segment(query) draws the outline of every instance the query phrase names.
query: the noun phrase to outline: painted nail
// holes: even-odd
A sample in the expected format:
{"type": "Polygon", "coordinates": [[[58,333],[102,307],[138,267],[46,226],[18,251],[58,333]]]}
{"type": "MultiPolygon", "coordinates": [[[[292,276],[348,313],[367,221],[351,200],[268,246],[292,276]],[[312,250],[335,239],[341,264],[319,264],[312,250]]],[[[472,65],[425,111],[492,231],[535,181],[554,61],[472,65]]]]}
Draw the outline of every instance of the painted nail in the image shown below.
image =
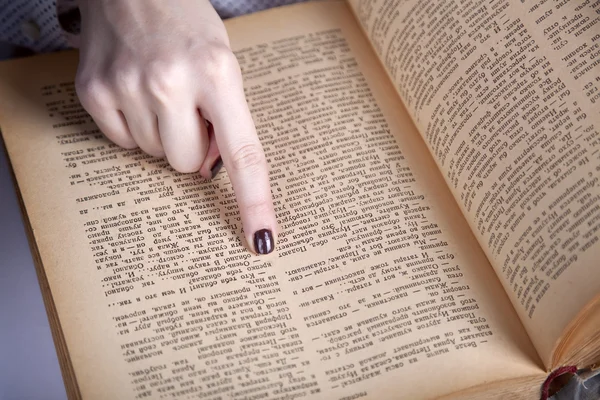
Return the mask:
{"type": "Polygon", "coordinates": [[[254,234],[254,245],[255,249],[258,254],[266,254],[271,253],[274,249],[274,239],[271,231],[267,229],[261,229],[254,234]]]}
{"type": "Polygon", "coordinates": [[[214,179],[215,177],[219,172],[223,165],[222,159],[220,155],[213,165],[211,169],[211,179],[214,179]]]}

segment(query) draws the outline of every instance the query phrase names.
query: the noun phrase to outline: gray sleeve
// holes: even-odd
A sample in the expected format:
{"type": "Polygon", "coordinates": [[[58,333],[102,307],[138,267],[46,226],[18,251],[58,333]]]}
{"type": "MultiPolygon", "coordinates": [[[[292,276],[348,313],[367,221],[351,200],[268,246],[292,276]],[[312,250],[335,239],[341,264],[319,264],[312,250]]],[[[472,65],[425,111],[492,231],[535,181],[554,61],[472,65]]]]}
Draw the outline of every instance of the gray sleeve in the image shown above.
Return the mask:
{"type": "Polygon", "coordinates": [[[278,6],[301,2],[306,0],[210,0],[216,10],[222,18],[228,18],[251,13],[278,6]]]}
{"type": "Polygon", "coordinates": [[[56,8],[56,0],[0,0],[0,40],[16,46],[25,47],[37,52],[47,52],[62,49],[67,47],[67,43],[58,20],[56,8]]]}
{"type": "MultiPolygon", "coordinates": [[[[7,42],[13,45],[25,47],[37,52],[47,52],[67,48],[68,42],[63,32],[57,13],[57,0],[0,0],[0,41],[7,42]]],[[[226,18],[233,17],[258,11],[273,7],[300,2],[305,0],[210,0],[221,17],[226,18]]],[[[59,12],[75,6],[75,2],[71,0],[59,0],[59,12]]]]}
{"type": "Polygon", "coordinates": [[[584,370],[580,371],[570,379],[566,385],[557,393],[549,398],[549,400],[595,400],[600,399],[600,369],[594,371],[590,370],[584,370]]]}

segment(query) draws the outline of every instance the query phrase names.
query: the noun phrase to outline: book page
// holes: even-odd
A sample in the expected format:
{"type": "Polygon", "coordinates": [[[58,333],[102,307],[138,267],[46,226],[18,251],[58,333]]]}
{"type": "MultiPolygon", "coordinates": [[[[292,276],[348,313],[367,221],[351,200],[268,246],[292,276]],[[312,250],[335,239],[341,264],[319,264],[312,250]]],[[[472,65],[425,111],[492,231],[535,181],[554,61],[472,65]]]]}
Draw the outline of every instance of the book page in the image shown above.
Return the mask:
{"type": "Polygon", "coordinates": [[[81,394],[85,398],[289,398],[397,398],[398,392],[409,398],[434,397],[485,383],[544,375],[540,362],[505,293],[452,198],[424,144],[345,3],[331,2],[295,6],[227,22],[228,29],[245,77],[246,94],[268,159],[280,230],[276,253],[255,257],[242,246],[238,210],[226,171],[207,182],[195,174],[176,174],[163,159],[154,159],[137,150],[124,150],[107,141],[78,104],[73,85],[77,53],[68,53],[14,62],[1,66],[0,122],[50,286],[81,394]],[[432,371],[436,371],[435,385],[430,382],[432,371]]]}
{"type": "Polygon", "coordinates": [[[491,2],[443,0],[429,1],[352,0],[353,7],[420,131],[461,208],[501,279],[547,366],[557,341],[575,315],[600,292],[600,244],[598,240],[600,225],[600,120],[598,116],[600,96],[600,38],[598,34],[600,3],[589,1],[522,1],[496,0],[491,2]]]}

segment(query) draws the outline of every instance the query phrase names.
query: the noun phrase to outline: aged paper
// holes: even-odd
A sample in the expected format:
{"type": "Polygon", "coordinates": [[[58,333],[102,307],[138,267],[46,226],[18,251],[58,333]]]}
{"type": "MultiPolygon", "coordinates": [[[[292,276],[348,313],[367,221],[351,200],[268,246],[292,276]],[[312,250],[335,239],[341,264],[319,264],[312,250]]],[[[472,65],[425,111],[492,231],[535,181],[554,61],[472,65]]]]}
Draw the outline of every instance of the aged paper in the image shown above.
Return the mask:
{"type": "Polygon", "coordinates": [[[345,3],[330,3],[301,5],[230,21],[227,26],[245,77],[247,95],[269,163],[281,234],[276,253],[265,257],[252,256],[240,243],[239,215],[225,171],[212,181],[172,171],[164,160],[120,148],[106,141],[77,102],[72,82],[77,54],[71,53],[44,57],[41,71],[39,59],[14,62],[2,67],[0,122],[62,326],[79,387],[84,398],[204,397],[275,398],[358,398],[435,397],[494,380],[508,380],[544,374],[538,358],[494,272],[469,229],[406,111],[345,3]],[[421,377],[436,370],[436,386],[421,377]]]}
{"type": "Polygon", "coordinates": [[[447,182],[508,293],[545,363],[549,367],[552,352],[568,324],[600,291],[598,232],[600,228],[600,122],[598,118],[600,37],[597,33],[599,2],[551,1],[544,0],[521,2],[502,0],[488,2],[444,0],[411,2],[352,0],[354,9],[443,173],[447,182]]]}

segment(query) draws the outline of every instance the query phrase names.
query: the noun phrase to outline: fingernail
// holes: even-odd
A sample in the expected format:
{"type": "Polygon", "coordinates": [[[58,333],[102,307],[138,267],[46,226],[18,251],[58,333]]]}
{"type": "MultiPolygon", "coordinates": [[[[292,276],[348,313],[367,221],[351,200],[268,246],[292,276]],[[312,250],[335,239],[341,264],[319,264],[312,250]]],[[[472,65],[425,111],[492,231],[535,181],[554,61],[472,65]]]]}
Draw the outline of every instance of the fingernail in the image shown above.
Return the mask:
{"type": "Polygon", "coordinates": [[[213,165],[211,169],[211,180],[212,178],[213,180],[220,170],[222,168],[223,164],[221,156],[220,155],[213,165]]]}
{"type": "Polygon", "coordinates": [[[274,239],[271,231],[267,229],[263,229],[258,231],[254,235],[254,243],[255,251],[259,254],[266,254],[271,253],[274,249],[274,239]]]}

